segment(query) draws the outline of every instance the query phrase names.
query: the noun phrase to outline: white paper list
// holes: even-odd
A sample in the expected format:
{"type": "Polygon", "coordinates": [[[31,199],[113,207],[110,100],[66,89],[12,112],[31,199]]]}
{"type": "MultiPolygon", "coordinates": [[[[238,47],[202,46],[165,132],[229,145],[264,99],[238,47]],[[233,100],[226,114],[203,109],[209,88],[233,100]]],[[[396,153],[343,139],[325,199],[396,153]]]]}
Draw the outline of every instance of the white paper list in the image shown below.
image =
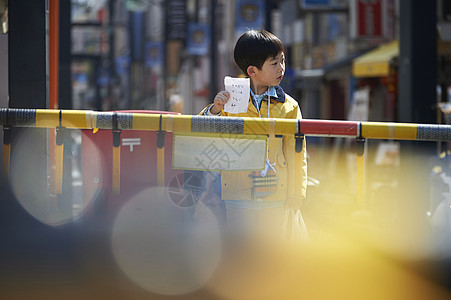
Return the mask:
{"type": "Polygon", "coordinates": [[[248,105],[250,93],[250,78],[234,78],[227,76],[224,79],[224,83],[225,89],[230,95],[229,101],[225,104],[224,109],[225,112],[234,113],[243,113],[247,112],[248,105]]]}

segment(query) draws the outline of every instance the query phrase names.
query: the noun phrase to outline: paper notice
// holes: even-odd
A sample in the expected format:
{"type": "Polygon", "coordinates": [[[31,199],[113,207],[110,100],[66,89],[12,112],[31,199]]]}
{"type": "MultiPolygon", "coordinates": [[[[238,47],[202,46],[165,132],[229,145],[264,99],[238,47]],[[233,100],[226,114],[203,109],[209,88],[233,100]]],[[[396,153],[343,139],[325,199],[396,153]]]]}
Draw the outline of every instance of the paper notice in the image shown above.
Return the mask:
{"type": "Polygon", "coordinates": [[[224,79],[225,90],[230,93],[230,97],[227,103],[225,104],[224,109],[225,112],[234,113],[243,113],[247,112],[248,105],[250,93],[250,78],[234,78],[227,76],[224,79]]]}

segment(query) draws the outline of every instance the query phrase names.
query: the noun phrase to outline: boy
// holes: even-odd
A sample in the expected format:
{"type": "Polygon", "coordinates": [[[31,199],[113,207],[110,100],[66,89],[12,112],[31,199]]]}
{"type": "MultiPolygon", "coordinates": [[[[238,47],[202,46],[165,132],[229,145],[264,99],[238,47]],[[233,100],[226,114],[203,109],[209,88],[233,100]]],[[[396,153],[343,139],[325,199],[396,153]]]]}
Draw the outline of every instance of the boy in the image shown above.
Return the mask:
{"type": "MultiPolygon", "coordinates": [[[[295,140],[294,135],[288,135],[281,137],[269,137],[265,170],[257,172],[241,171],[222,171],[221,176],[221,198],[225,202],[228,224],[241,226],[245,225],[261,229],[261,225],[268,229],[273,230],[281,229],[284,218],[284,208],[300,209],[301,204],[306,195],[307,181],[307,169],[306,146],[304,138],[301,152],[295,152],[295,140]]],[[[214,103],[203,109],[201,113],[205,115],[266,118],[279,118],[302,119],[301,112],[297,101],[285,93],[279,85],[284,76],[285,68],[285,58],[283,45],[278,37],[264,30],[248,30],[238,40],[235,46],[234,55],[235,62],[249,79],[251,88],[247,112],[235,114],[228,113],[223,110],[230,96],[226,91],[219,92],[214,99],[214,103]]],[[[207,189],[214,182],[207,177],[207,189]]]]}

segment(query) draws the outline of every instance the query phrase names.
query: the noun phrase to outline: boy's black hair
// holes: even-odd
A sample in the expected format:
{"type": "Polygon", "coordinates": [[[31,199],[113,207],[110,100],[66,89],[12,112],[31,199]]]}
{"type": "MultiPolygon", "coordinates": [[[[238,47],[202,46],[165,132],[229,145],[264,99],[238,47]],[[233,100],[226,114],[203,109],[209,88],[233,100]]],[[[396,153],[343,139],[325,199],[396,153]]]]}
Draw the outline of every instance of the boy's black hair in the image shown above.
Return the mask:
{"type": "Polygon", "coordinates": [[[250,30],[244,33],[238,40],[235,46],[234,53],[234,58],[236,63],[243,72],[248,76],[247,69],[250,66],[254,66],[261,70],[264,63],[267,59],[276,57],[279,53],[284,51],[283,45],[279,38],[273,34],[263,29],[257,30],[250,30]]]}

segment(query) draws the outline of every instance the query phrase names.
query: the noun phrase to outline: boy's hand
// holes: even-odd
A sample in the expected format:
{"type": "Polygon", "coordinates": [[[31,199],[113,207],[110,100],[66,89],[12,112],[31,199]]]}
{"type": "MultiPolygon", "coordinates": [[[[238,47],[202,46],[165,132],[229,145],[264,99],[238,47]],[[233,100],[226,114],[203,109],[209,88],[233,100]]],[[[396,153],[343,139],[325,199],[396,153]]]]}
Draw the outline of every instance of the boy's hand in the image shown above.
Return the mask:
{"type": "Polygon", "coordinates": [[[223,110],[225,104],[226,104],[230,97],[230,94],[226,91],[221,91],[215,96],[214,101],[214,105],[211,107],[210,112],[213,114],[217,114],[223,110]]]}

